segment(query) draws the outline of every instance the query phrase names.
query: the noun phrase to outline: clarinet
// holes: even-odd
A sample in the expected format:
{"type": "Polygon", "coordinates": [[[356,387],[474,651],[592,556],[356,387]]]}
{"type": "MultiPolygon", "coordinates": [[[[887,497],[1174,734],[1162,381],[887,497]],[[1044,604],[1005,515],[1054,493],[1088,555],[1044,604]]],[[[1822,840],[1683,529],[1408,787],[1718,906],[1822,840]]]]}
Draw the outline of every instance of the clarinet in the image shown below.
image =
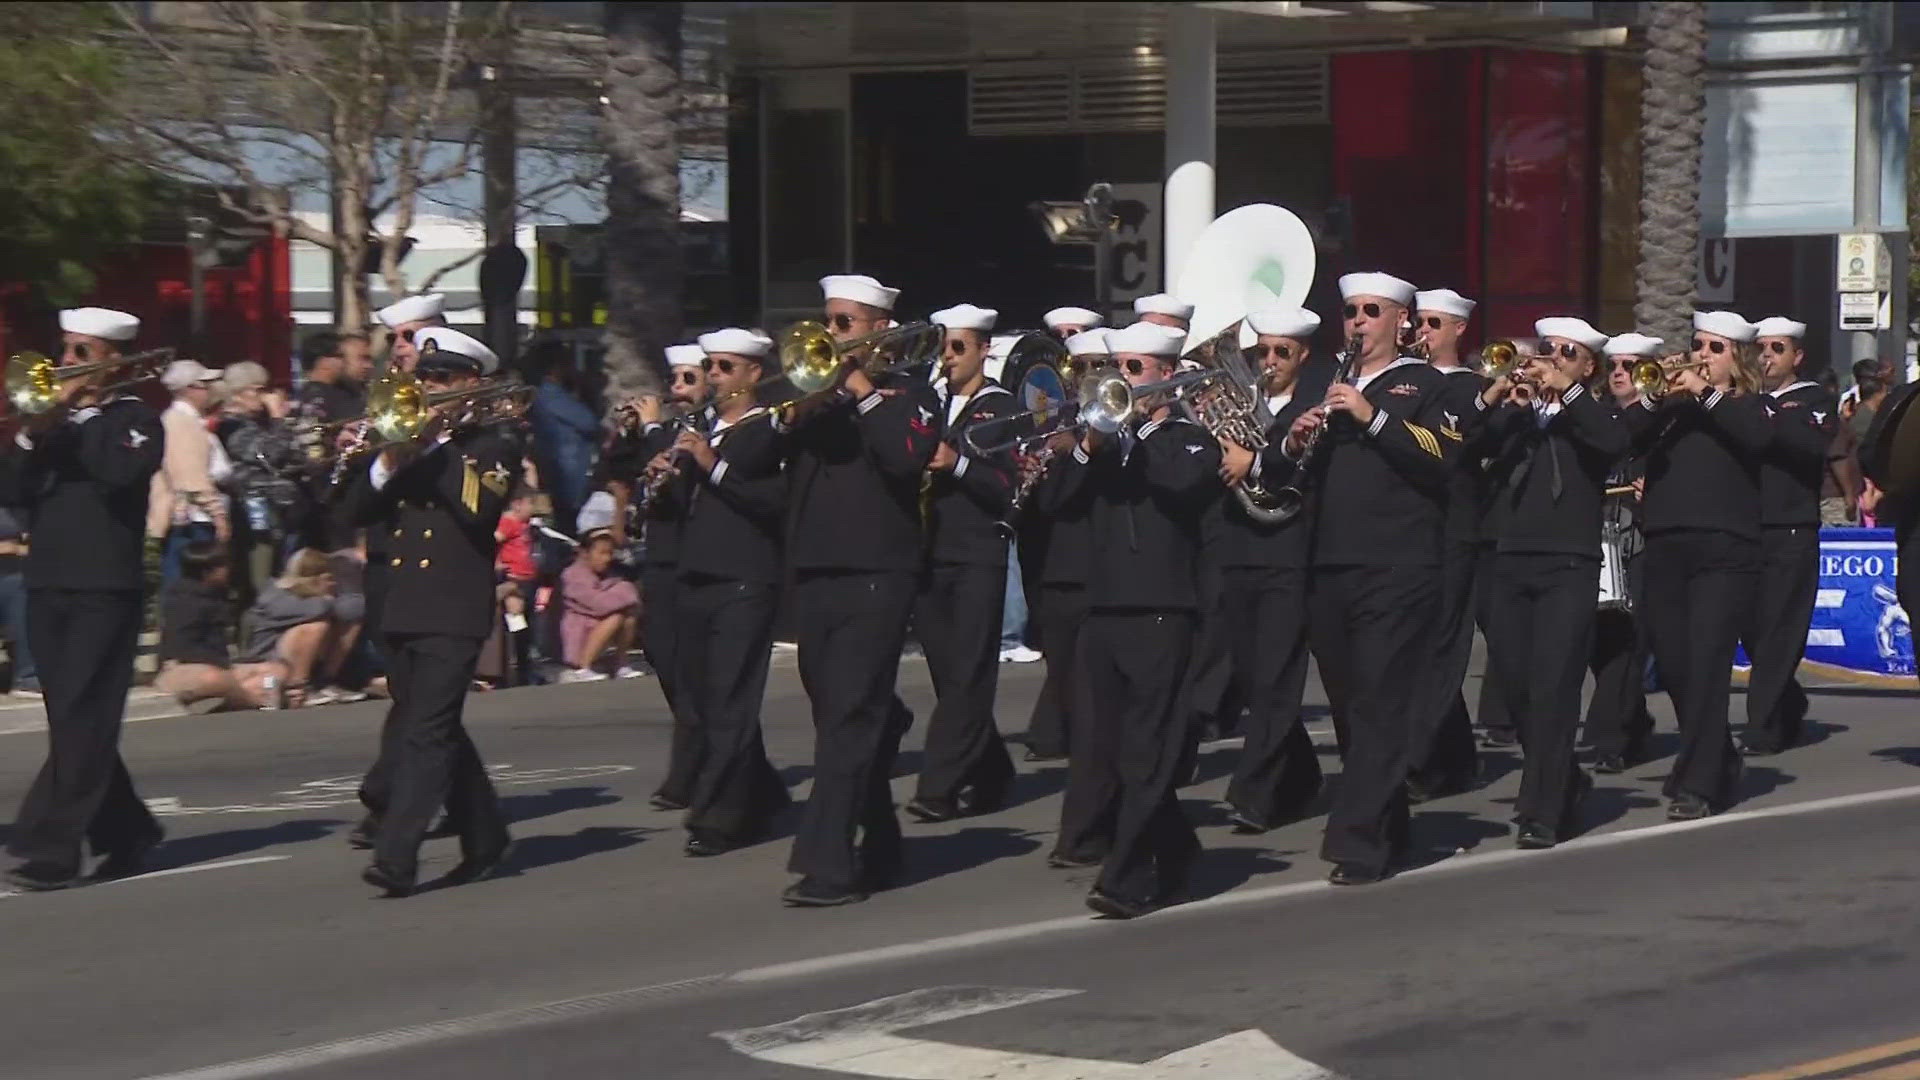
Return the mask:
{"type": "MultiPolygon", "coordinates": [[[[1308,482],[1310,467],[1330,423],[1324,422],[1307,436],[1296,464],[1293,481],[1273,492],[1275,522],[1291,521],[1303,508],[1305,501],[1304,485],[1308,482]]],[[[1348,339],[1333,379],[1334,384],[1351,383],[1359,360],[1362,344],[1361,336],[1356,335],[1348,339]]]]}

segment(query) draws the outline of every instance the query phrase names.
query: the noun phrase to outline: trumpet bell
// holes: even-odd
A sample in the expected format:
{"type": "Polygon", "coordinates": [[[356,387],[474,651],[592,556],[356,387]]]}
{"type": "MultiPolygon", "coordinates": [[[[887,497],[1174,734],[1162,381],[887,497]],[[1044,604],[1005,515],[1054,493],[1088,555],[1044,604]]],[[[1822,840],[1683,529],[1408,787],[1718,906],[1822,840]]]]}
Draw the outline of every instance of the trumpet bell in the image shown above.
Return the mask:
{"type": "Polygon", "coordinates": [[[54,362],[41,353],[29,351],[9,357],[5,370],[5,390],[10,404],[14,411],[28,415],[42,414],[54,408],[60,401],[60,390],[54,362]]]}
{"type": "Polygon", "coordinates": [[[1078,387],[1079,419],[1090,428],[1108,434],[1118,431],[1132,415],[1134,399],[1133,390],[1123,375],[1113,372],[1104,372],[1087,375],[1078,387]]]}
{"type": "Polygon", "coordinates": [[[814,393],[830,385],[836,377],[844,354],[842,348],[825,325],[817,322],[803,321],[783,330],[778,346],[778,353],[783,373],[791,385],[802,394],[814,393]]]}
{"type": "Polygon", "coordinates": [[[425,424],[425,395],[417,379],[411,373],[390,369],[374,381],[368,392],[365,414],[372,428],[386,441],[399,441],[414,438],[425,424]]]}
{"type": "Polygon", "coordinates": [[[1502,339],[1491,342],[1481,348],[1480,355],[1486,376],[1495,379],[1510,375],[1516,370],[1521,358],[1518,346],[1514,341],[1502,339]]]}
{"type": "Polygon", "coordinates": [[[1635,364],[1631,372],[1632,382],[1638,392],[1644,397],[1652,399],[1662,396],[1668,386],[1669,374],[1667,367],[1657,360],[1644,360],[1635,364]]]}

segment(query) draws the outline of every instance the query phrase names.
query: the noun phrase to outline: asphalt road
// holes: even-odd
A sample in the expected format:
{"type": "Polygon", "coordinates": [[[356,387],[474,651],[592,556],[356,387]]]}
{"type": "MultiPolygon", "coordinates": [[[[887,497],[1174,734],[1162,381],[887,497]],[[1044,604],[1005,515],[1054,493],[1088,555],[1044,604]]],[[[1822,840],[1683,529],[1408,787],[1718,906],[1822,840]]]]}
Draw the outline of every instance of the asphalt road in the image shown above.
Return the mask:
{"type": "MultiPolygon", "coordinates": [[[[884,1076],[1305,1078],[1303,1058],[1347,1077],[1738,1077],[1920,1034],[1913,1008],[1916,876],[1909,823],[1920,810],[1920,748],[1908,696],[1816,694],[1817,742],[1751,768],[1743,811],[1696,826],[1664,825],[1657,798],[1661,760],[1601,785],[1587,838],[1546,853],[1513,852],[1507,826],[1518,758],[1489,754],[1486,788],[1426,807],[1414,824],[1423,868],[1366,890],[1325,887],[1314,819],[1259,837],[1232,836],[1215,806],[1235,745],[1208,748],[1204,782],[1184,793],[1208,845],[1192,903],[1128,924],[1093,921],[1080,902],[1091,876],[1044,868],[1063,772],[1025,765],[1013,806],[989,817],[908,829],[908,883],[861,906],[814,912],[782,908],[783,841],[700,862],[682,858],[677,816],[647,809],[668,739],[657,690],[650,682],[525,689],[475,697],[469,711],[478,743],[499,777],[520,842],[506,877],[395,901],[372,898],[342,837],[356,815],[351,786],[371,751],[379,706],[153,720],[128,726],[127,755],[144,796],[159,803],[171,833],[154,875],[57,894],[0,898],[0,1077],[808,1077],[851,1071],[884,1076]]],[[[778,659],[766,709],[770,751],[803,796],[811,736],[789,657],[778,659]]],[[[39,735],[0,735],[0,807],[15,804],[41,754],[39,735]]],[[[1003,666],[1002,727],[1021,729],[1041,671],[1003,666]]],[[[924,716],[929,701],[923,669],[903,667],[903,695],[924,716]]],[[[435,841],[424,873],[452,867],[455,843],[435,841]]],[[[909,794],[917,727],[895,792],[909,794]]]]}

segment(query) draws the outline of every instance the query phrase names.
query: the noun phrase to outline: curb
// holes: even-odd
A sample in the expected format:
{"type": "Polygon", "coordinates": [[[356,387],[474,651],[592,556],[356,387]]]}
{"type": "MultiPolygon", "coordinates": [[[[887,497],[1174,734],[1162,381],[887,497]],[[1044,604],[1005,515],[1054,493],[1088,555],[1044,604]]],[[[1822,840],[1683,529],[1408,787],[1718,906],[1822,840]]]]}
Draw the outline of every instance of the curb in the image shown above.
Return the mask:
{"type": "MultiPolygon", "coordinates": [[[[132,722],[181,716],[187,713],[170,695],[136,689],[129,697],[123,722],[132,722]]],[[[43,704],[36,701],[0,706],[0,736],[45,731],[47,726],[43,704]]]]}

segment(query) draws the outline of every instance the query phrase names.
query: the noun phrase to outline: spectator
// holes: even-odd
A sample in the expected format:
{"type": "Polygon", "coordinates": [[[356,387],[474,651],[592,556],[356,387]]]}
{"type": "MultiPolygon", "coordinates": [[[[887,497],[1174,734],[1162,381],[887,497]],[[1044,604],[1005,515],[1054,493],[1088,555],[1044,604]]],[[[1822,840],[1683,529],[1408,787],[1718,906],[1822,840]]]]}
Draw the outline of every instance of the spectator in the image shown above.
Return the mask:
{"type": "Polygon", "coordinates": [[[266,686],[269,676],[284,686],[288,669],[276,660],[236,665],[231,661],[232,615],[228,600],[229,568],[226,555],[215,543],[202,541],[188,546],[181,554],[181,576],[167,586],[161,597],[162,625],[158,654],[161,666],[154,686],[175,696],[184,706],[210,701],[217,708],[259,708],[275,693],[266,686]]]}
{"type": "Polygon", "coordinates": [[[12,694],[20,696],[38,697],[41,692],[36,668],[29,648],[26,625],[28,596],[24,576],[28,539],[22,514],[9,508],[0,508],[0,632],[6,639],[12,666],[12,694]]]}
{"type": "MultiPolygon", "coordinates": [[[[305,380],[296,398],[297,415],[309,423],[329,424],[359,417],[364,413],[364,390],[350,383],[348,371],[349,336],[328,330],[309,334],[302,342],[300,356],[305,380]]],[[[363,334],[358,341],[364,351],[365,339],[363,334]]]]}
{"type": "Polygon", "coordinates": [[[247,360],[227,367],[221,382],[226,392],[222,418],[216,428],[234,468],[228,487],[234,494],[233,537],[235,598],[241,611],[251,604],[261,588],[278,569],[289,534],[305,513],[304,492],[296,479],[306,471],[306,457],[287,418],[288,403],[284,395],[266,388],[268,377],[262,365],[247,360]]]}
{"type": "Polygon", "coordinates": [[[635,584],[612,573],[614,546],[611,532],[600,530],[584,536],[577,559],[562,574],[561,590],[564,612],[561,627],[564,659],[569,669],[560,676],[563,682],[597,681],[608,677],[600,668],[610,665],[616,678],[634,678],[643,674],[625,663],[635,638],[640,598],[635,584]]]}
{"type": "Polygon", "coordinates": [[[1851,407],[1847,409],[1848,397],[1842,396],[1843,410],[1852,429],[1856,444],[1863,443],[1875,412],[1884,400],[1892,383],[1892,366],[1884,360],[1867,359],[1856,362],[1852,369],[1854,385],[1849,392],[1851,396],[1851,407]]]}
{"type": "Polygon", "coordinates": [[[265,589],[248,612],[248,641],[240,659],[247,662],[278,661],[286,665],[285,690],[289,707],[361,699],[364,695],[330,687],[358,641],[364,610],[364,595],[340,594],[329,555],[313,549],[302,549],[289,560],[285,573],[265,589]]]}
{"type": "Polygon", "coordinates": [[[587,494],[595,447],[602,430],[597,415],[575,395],[576,373],[564,355],[552,355],[545,362],[543,380],[536,389],[528,414],[532,429],[532,449],[540,476],[554,505],[555,518],[563,527],[574,523],[587,494]]]}
{"type": "Polygon", "coordinates": [[[355,394],[363,411],[367,390],[374,377],[375,366],[369,334],[354,331],[340,334],[343,363],[341,383],[355,394]]]}
{"type": "Polygon", "coordinates": [[[496,564],[503,587],[501,591],[504,622],[517,670],[524,679],[532,664],[532,634],[530,628],[538,585],[538,571],[533,544],[534,494],[523,485],[515,490],[496,528],[497,551],[496,564]]]}
{"type": "Polygon", "coordinates": [[[162,383],[174,399],[161,418],[165,440],[163,464],[152,480],[148,516],[149,535],[164,537],[162,552],[162,583],[170,583],[179,576],[179,557],[189,544],[210,539],[226,544],[231,536],[226,501],[217,485],[229,477],[232,467],[222,446],[209,429],[206,417],[213,395],[212,385],[220,376],[194,360],[176,360],[162,374],[162,383]]]}

